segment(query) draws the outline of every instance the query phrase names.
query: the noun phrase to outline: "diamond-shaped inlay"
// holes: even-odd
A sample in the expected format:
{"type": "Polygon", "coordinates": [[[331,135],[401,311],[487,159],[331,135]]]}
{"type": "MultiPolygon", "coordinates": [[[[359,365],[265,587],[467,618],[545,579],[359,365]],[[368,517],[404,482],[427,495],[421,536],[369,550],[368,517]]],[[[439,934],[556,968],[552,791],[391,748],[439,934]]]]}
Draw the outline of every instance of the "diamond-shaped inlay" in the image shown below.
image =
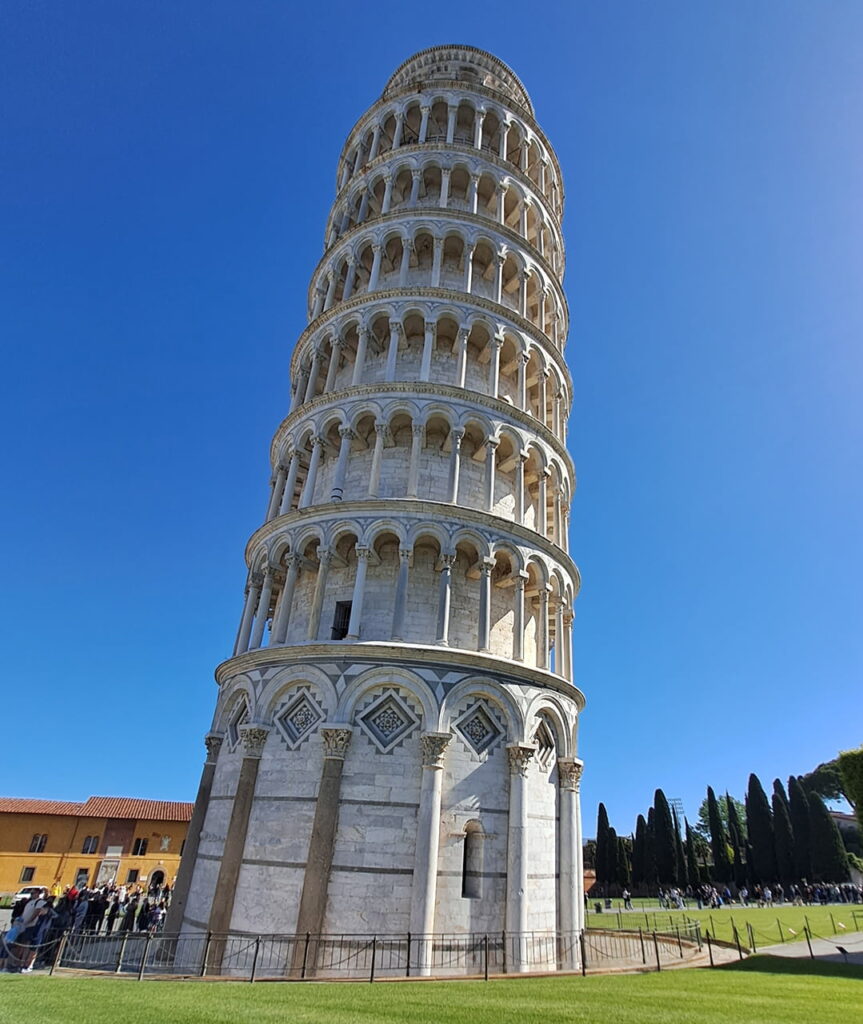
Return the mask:
{"type": "Polygon", "coordinates": [[[417,718],[406,704],[397,694],[391,692],[383,695],[358,717],[358,721],[364,731],[381,752],[389,752],[411,732],[419,723],[417,718]]]}
{"type": "Polygon", "coordinates": [[[232,713],[228,729],[229,745],[231,749],[235,748],[239,741],[239,727],[247,723],[250,715],[248,703],[243,699],[237,706],[232,713]]]}
{"type": "Polygon", "coordinates": [[[475,704],[468,709],[455,724],[458,731],[467,744],[478,754],[484,753],[504,734],[494,719],[482,704],[475,704]]]}
{"type": "Polygon", "coordinates": [[[299,692],[277,717],[276,721],[290,747],[296,747],[311,733],[314,728],[324,717],[323,713],[307,692],[299,692]]]}

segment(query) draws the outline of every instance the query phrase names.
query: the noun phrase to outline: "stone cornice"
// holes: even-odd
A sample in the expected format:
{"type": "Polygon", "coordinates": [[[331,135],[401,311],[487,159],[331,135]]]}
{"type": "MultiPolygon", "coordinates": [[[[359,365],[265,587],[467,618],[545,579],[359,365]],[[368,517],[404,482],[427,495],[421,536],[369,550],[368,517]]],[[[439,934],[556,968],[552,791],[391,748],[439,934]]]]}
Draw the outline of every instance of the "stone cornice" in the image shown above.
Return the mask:
{"type": "MultiPolygon", "coordinates": [[[[370,234],[375,226],[386,226],[393,223],[407,225],[415,221],[428,221],[441,220],[454,222],[462,227],[486,229],[483,233],[510,241],[517,248],[528,252],[532,260],[544,270],[553,284],[563,305],[568,325],[568,305],[562,283],[562,275],[557,272],[543,255],[519,233],[500,223],[497,219],[465,211],[430,206],[424,207],[418,205],[405,210],[400,209],[381,216],[371,217],[349,230],[327,249],[312,274],[307,294],[309,306],[313,305],[316,284],[320,276],[325,272],[337,249],[342,246],[350,249],[350,243],[366,234],[370,234]]],[[[470,293],[462,293],[472,300],[470,293]]]]}
{"type": "Polygon", "coordinates": [[[353,386],[318,396],[289,414],[278,427],[271,443],[270,460],[273,469],[277,465],[279,453],[290,430],[307,416],[333,405],[344,408],[347,400],[362,400],[387,395],[410,395],[437,398],[445,397],[466,405],[482,406],[528,430],[546,443],[566,464],[571,476],[574,494],[577,480],[574,462],[566,446],[552,431],[530,414],[492,396],[471,390],[434,382],[408,381],[396,381],[353,386]]]}
{"type": "Polygon", "coordinates": [[[561,220],[537,185],[525,172],[485,150],[479,150],[465,144],[437,142],[427,142],[401,146],[397,149],[388,151],[365,164],[357,175],[351,177],[339,191],[332,205],[326,224],[326,235],[328,235],[332,222],[334,213],[346,193],[357,187],[361,179],[367,178],[382,167],[389,161],[397,162],[399,158],[421,155],[432,157],[439,152],[481,159],[501,171],[503,176],[517,180],[543,208],[556,234],[562,257],[565,259],[565,244],[563,236],[561,220]]]}
{"type": "Polygon", "coordinates": [[[410,514],[413,518],[437,521],[444,517],[447,522],[480,526],[497,534],[509,535],[523,545],[539,551],[568,570],[574,583],[573,599],[577,596],[581,585],[580,571],[571,556],[556,544],[531,529],[488,512],[448,503],[405,498],[375,498],[352,501],[330,502],[312,505],[277,516],[257,529],[250,537],[245,550],[246,565],[251,568],[251,558],[258,545],[283,530],[308,521],[319,521],[331,518],[339,520],[371,515],[391,519],[410,514]]]}
{"type": "MultiPolygon", "coordinates": [[[[408,87],[381,98],[366,110],[355,123],[348,135],[338,158],[337,175],[344,162],[346,155],[355,142],[358,134],[366,131],[371,127],[369,123],[380,110],[403,98],[418,98],[427,93],[454,91],[467,95],[487,96],[503,109],[508,108],[526,123],[542,142],[555,168],[557,178],[560,183],[561,209],[563,211],[565,196],[564,183],[557,155],[545,132],[536,120],[534,115],[515,103],[510,104],[501,100],[499,94],[480,85],[468,84],[463,81],[435,81],[433,88],[418,90],[414,87],[408,87]]],[[[496,161],[503,166],[516,166],[506,161],[500,161],[499,156],[496,161]]],[[[478,150],[474,147],[463,147],[472,149],[474,153],[489,153],[484,150],[478,150]]],[[[438,143],[427,143],[421,145],[435,145],[438,143]]]]}
{"type": "Polygon", "coordinates": [[[230,658],[218,665],[215,671],[215,679],[220,686],[236,675],[269,666],[281,667],[287,664],[342,661],[367,662],[371,665],[391,663],[407,667],[412,663],[435,665],[451,670],[455,667],[476,674],[492,675],[510,682],[532,685],[559,693],[575,701],[580,712],[585,706],[585,697],[579,688],[551,672],[487,654],[455,648],[447,648],[409,643],[341,642],[318,642],[261,648],[230,658]]]}
{"type": "Polygon", "coordinates": [[[326,327],[329,321],[367,305],[382,303],[395,299],[413,300],[420,299],[436,300],[458,305],[471,305],[493,314],[496,318],[515,325],[517,329],[528,335],[543,347],[543,351],[552,356],[559,370],[565,377],[571,395],[573,390],[571,374],[563,354],[566,343],[558,350],[551,338],[529,321],[510,308],[479,296],[442,288],[420,287],[409,288],[405,287],[368,292],[337,304],[310,322],[297,340],[291,358],[290,373],[295,376],[294,363],[307,338],[326,327]]]}

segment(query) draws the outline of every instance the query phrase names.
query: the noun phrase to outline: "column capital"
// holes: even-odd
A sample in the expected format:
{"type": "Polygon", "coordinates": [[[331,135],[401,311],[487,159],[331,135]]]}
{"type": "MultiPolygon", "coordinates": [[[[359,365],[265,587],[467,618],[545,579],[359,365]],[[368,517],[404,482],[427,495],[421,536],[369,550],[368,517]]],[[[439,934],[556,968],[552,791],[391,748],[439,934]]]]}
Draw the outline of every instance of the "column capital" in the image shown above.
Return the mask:
{"type": "Polygon", "coordinates": [[[442,769],[444,753],[453,735],[449,732],[428,732],[421,734],[420,740],[422,757],[423,768],[442,769]]]}
{"type": "Polygon", "coordinates": [[[370,556],[371,552],[370,548],[366,546],[355,546],[355,553],[358,560],[368,560],[370,556]]]}
{"type": "Polygon", "coordinates": [[[502,347],[504,343],[505,339],[503,333],[499,334],[495,334],[490,340],[489,344],[493,347],[498,349],[502,347]]]}
{"type": "Polygon", "coordinates": [[[353,730],[351,726],[343,725],[324,724],[321,728],[321,735],[324,746],[324,759],[344,760],[352,737],[353,730]]]}
{"type": "Polygon", "coordinates": [[[400,562],[409,562],[413,555],[413,549],[399,546],[399,554],[400,562]]]}
{"type": "Polygon", "coordinates": [[[345,439],[353,439],[355,435],[350,427],[342,426],[344,427],[340,427],[338,431],[340,438],[345,439]]]}
{"type": "Polygon", "coordinates": [[[268,727],[255,723],[240,725],[238,730],[243,751],[243,756],[247,758],[260,758],[270,731],[268,727]]]}
{"type": "Polygon", "coordinates": [[[333,335],[330,340],[331,344],[331,349],[333,350],[341,348],[344,344],[344,340],[341,336],[337,335],[333,335]]]}
{"type": "Polygon", "coordinates": [[[530,761],[534,754],[536,748],[532,745],[516,744],[510,744],[506,746],[510,774],[514,776],[519,776],[526,777],[530,761]]]}
{"type": "Polygon", "coordinates": [[[444,176],[449,177],[451,173],[451,168],[447,167],[442,167],[441,169],[441,173],[442,177],[444,176]]]}
{"type": "Polygon", "coordinates": [[[390,319],[388,322],[389,329],[391,333],[400,334],[403,330],[403,326],[400,320],[390,319]]]}
{"type": "Polygon", "coordinates": [[[462,440],[466,431],[461,428],[454,428],[449,432],[454,446],[460,446],[462,440]]]}
{"type": "Polygon", "coordinates": [[[500,443],[500,438],[491,436],[486,439],[485,444],[487,448],[493,451],[497,449],[500,443]]]}
{"type": "Polygon", "coordinates": [[[460,343],[467,340],[470,332],[470,325],[463,324],[458,327],[457,336],[456,340],[460,343]]]}
{"type": "Polygon", "coordinates": [[[422,169],[416,168],[411,170],[412,180],[419,180],[423,174],[422,169]]]}
{"type": "Polygon", "coordinates": [[[422,438],[425,433],[425,426],[422,424],[413,423],[412,426],[412,436],[422,438]]]}
{"type": "Polygon", "coordinates": [[[493,570],[496,564],[496,560],[493,558],[483,558],[479,561],[481,574],[490,574],[493,570]]]}
{"type": "Polygon", "coordinates": [[[318,552],[319,567],[324,567],[329,566],[333,558],[333,552],[327,548],[318,552]]]}
{"type": "Polygon", "coordinates": [[[580,783],[583,772],[583,760],[576,758],[558,758],[557,762],[559,783],[562,790],[572,791],[577,793],[580,789],[580,783]]]}
{"type": "Polygon", "coordinates": [[[290,552],[285,558],[285,563],[287,568],[299,567],[301,564],[302,558],[298,552],[290,552]]]}
{"type": "Polygon", "coordinates": [[[317,446],[322,447],[326,444],[326,439],[319,435],[315,435],[310,438],[310,442],[313,447],[317,446]]]}
{"type": "Polygon", "coordinates": [[[264,577],[262,573],[254,572],[250,575],[249,584],[249,588],[254,588],[259,589],[263,583],[264,577]]]}
{"type": "Polygon", "coordinates": [[[506,251],[500,251],[496,253],[496,260],[499,266],[503,266],[505,264],[508,254],[506,251]]]}
{"type": "Polygon", "coordinates": [[[456,553],[443,553],[440,555],[441,571],[446,570],[451,570],[453,565],[455,562],[457,557],[456,553]]]}
{"type": "Polygon", "coordinates": [[[206,762],[213,764],[216,762],[223,740],[223,733],[212,731],[206,734],[204,738],[207,753],[206,762]]]}
{"type": "MultiPolygon", "coordinates": [[[[378,254],[382,249],[382,244],[379,242],[372,242],[371,247],[373,253],[378,254]]],[[[368,330],[364,326],[362,329],[368,330]]]]}
{"type": "Polygon", "coordinates": [[[524,570],[520,570],[513,574],[514,584],[517,591],[524,591],[527,582],[529,578],[529,574],[524,570]]]}

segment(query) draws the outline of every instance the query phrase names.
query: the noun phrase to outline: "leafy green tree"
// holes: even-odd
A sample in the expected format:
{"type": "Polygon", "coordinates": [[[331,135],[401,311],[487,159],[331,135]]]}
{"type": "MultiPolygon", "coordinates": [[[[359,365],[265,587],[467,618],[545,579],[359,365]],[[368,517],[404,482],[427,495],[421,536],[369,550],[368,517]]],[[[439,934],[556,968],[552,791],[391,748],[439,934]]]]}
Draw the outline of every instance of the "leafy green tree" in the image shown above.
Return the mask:
{"type": "Polygon", "coordinates": [[[710,842],[713,861],[713,877],[715,881],[726,883],[731,881],[732,875],[725,828],[720,815],[719,806],[712,787],[707,788],[707,804],[710,842]]]}
{"type": "Polygon", "coordinates": [[[779,879],[785,885],[791,884],[795,877],[794,850],[794,838],[787,796],[780,780],[776,778],[771,801],[773,816],[773,826],[775,849],[775,861],[779,879]]]}
{"type": "Polygon", "coordinates": [[[843,791],[848,803],[854,808],[861,831],[863,828],[863,745],[853,750],[844,751],[839,754],[838,762],[843,783],[843,791]]]}
{"type": "MultiPolygon", "coordinates": [[[[745,816],[744,803],[726,794],[717,798],[717,803],[720,819],[727,835],[729,831],[730,808],[733,805],[737,812],[738,821],[743,822],[745,816]]],[[[712,830],[710,825],[709,802],[705,797],[700,806],[698,813],[698,821],[693,827],[694,831],[708,841],[712,841],[712,830]]],[[[746,826],[742,824],[741,832],[741,839],[746,840],[746,826]]]]}
{"type": "Polygon", "coordinates": [[[768,800],[758,777],[753,773],[749,777],[746,799],[746,813],[748,834],[753,856],[752,872],[756,882],[767,883],[774,881],[777,877],[774,844],[772,813],[768,800]]]}
{"type": "Polygon", "coordinates": [[[600,802],[598,810],[596,844],[596,880],[599,885],[609,885],[610,863],[609,824],[607,812],[604,804],[600,802]]]}
{"type": "Polygon", "coordinates": [[[845,781],[837,757],[831,761],[820,764],[811,772],[801,777],[801,782],[808,795],[816,794],[824,800],[837,800],[844,799],[853,806],[854,801],[849,796],[845,789],[845,781]]]}
{"type": "Polygon", "coordinates": [[[688,867],[676,809],[672,808],[672,813],[675,843],[675,857],[677,869],[676,884],[684,889],[688,883],[688,867]]]}
{"type": "Polygon", "coordinates": [[[812,875],[815,880],[827,882],[843,882],[849,879],[848,857],[837,826],[822,800],[813,793],[809,799],[810,823],[810,841],[812,864],[812,875]]]}
{"type": "Polygon", "coordinates": [[[684,818],[686,842],[685,843],[687,871],[689,883],[693,885],[697,885],[700,879],[695,836],[687,820],[684,818]]]}
{"type": "Polygon", "coordinates": [[[655,826],[655,811],[652,806],[648,812],[647,825],[645,841],[645,874],[644,883],[649,887],[655,886],[657,880],[657,876],[655,826]]]}
{"type": "Polygon", "coordinates": [[[790,776],[788,785],[789,805],[790,817],[794,839],[794,856],[795,876],[797,880],[812,879],[812,873],[809,798],[799,779],[794,776],[790,776]]]}
{"type": "Polygon", "coordinates": [[[726,794],[726,805],[728,812],[728,834],[732,851],[732,873],[735,884],[739,888],[746,882],[746,869],[743,859],[743,852],[745,841],[744,834],[738,811],[737,803],[726,794]]]}
{"type": "Polygon", "coordinates": [[[668,802],[662,790],[658,788],[655,792],[654,804],[655,816],[655,841],[656,861],[658,880],[660,884],[676,884],[677,876],[676,845],[674,835],[673,820],[668,802]]]}
{"type": "Polygon", "coordinates": [[[646,883],[645,858],[646,854],[647,824],[643,815],[639,814],[637,819],[635,835],[633,843],[632,864],[632,883],[634,887],[638,887],[646,883]]]}

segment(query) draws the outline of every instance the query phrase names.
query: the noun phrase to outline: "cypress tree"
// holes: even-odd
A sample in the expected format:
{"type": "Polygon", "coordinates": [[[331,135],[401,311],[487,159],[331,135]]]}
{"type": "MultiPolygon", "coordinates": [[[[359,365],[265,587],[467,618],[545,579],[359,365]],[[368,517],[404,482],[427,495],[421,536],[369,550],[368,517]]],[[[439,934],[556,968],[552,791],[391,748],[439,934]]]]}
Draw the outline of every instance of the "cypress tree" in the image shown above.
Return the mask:
{"type": "Polygon", "coordinates": [[[655,812],[655,851],[658,880],[660,884],[675,884],[677,879],[676,846],[674,836],[673,821],[669,805],[662,789],[656,789],[655,794],[654,806],[655,812]]]}
{"type": "Polygon", "coordinates": [[[772,815],[769,802],[757,776],[753,773],[749,777],[746,799],[746,813],[748,834],[753,856],[752,872],[755,880],[764,884],[772,882],[776,879],[776,867],[772,815]]]}
{"type": "Polygon", "coordinates": [[[657,879],[655,827],[655,811],[652,806],[648,812],[647,824],[645,840],[645,883],[649,888],[656,884],[657,879]]]}
{"type": "Polygon", "coordinates": [[[708,813],[713,861],[713,877],[715,881],[726,883],[730,881],[732,876],[725,833],[715,795],[711,787],[707,788],[708,813]]]}
{"type": "Polygon", "coordinates": [[[607,811],[603,803],[600,803],[598,810],[596,844],[596,863],[595,867],[597,884],[607,885],[609,881],[609,827],[607,811]]]}
{"type": "Polygon", "coordinates": [[[609,827],[607,834],[607,840],[608,872],[607,881],[609,889],[618,883],[618,837],[614,828],[609,827]]]}
{"type": "Polygon", "coordinates": [[[643,815],[639,814],[637,819],[635,835],[633,844],[632,867],[632,883],[635,888],[645,884],[646,880],[645,863],[647,831],[647,824],[643,815]]]}
{"type": "Polygon", "coordinates": [[[788,787],[790,818],[794,840],[794,856],[795,876],[797,880],[809,880],[812,876],[809,799],[797,776],[790,776],[788,787]]]}
{"type": "Polygon", "coordinates": [[[694,886],[698,886],[700,879],[700,874],[698,866],[693,833],[688,821],[684,819],[685,824],[686,846],[686,858],[689,883],[694,886]]]}
{"type": "Polygon", "coordinates": [[[675,848],[677,871],[677,876],[676,881],[678,886],[685,889],[688,883],[688,874],[687,863],[676,809],[672,809],[673,824],[675,841],[675,848]]]}
{"type": "Polygon", "coordinates": [[[847,854],[837,826],[820,797],[813,793],[809,797],[812,874],[815,880],[827,882],[844,882],[849,880],[849,871],[847,854]]]}
{"type": "Polygon", "coordinates": [[[624,837],[618,837],[617,842],[617,872],[617,882],[621,888],[628,887],[631,883],[631,870],[626,841],[624,837]]]}
{"type": "Polygon", "coordinates": [[[743,886],[746,880],[746,870],[743,860],[743,852],[744,844],[743,831],[735,803],[726,792],[726,803],[728,810],[729,837],[733,853],[733,865],[732,872],[735,885],[739,888],[743,886]]]}
{"type": "Polygon", "coordinates": [[[775,849],[775,858],[779,880],[787,886],[793,882],[795,875],[794,852],[794,839],[788,802],[784,788],[780,780],[776,778],[771,799],[772,806],[775,849]]]}

